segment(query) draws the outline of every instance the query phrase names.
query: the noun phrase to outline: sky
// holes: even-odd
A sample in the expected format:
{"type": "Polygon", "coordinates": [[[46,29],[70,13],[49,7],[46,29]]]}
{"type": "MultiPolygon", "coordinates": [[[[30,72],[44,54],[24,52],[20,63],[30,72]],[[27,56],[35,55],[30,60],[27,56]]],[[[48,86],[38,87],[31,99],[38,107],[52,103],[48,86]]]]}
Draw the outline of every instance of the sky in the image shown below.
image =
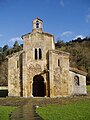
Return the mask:
{"type": "Polygon", "coordinates": [[[46,32],[53,34],[55,38],[55,42],[59,39],[64,41],[65,42],[71,41],[72,40],[78,37],[84,38],[85,37],[89,37],[90,35],[90,0],[0,0],[0,47],[2,47],[7,44],[10,46],[14,46],[13,45],[16,40],[21,44],[23,42],[21,38],[21,36],[28,33],[32,31],[32,20],[33,20],[37,17],[38,17],[43,20],[43,31],[46,32]]]}

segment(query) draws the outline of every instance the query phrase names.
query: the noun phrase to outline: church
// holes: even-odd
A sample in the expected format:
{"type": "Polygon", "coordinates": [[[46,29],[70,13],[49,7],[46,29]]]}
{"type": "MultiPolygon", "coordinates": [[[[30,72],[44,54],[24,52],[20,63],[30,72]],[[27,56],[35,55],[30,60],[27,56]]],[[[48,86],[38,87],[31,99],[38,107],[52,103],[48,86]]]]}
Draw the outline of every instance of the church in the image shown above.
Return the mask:
{"type": "Polygon", "coordinates": [[[83,95],[87,94],[86,85],[86,76],[88,74],[80,70],[73,68],[72,69],[69,65],[69,58],[70,54],[66,52],[55,49],[55,46],[54,35],[51,34],[43,31],[43,21],[37,17],[36,19],[32,21],[32,31],[22,36],[23,42],[23,50],[12,55],[8,56],[8,96],[25,97],[64,97],[74,95],[83,95]]]}

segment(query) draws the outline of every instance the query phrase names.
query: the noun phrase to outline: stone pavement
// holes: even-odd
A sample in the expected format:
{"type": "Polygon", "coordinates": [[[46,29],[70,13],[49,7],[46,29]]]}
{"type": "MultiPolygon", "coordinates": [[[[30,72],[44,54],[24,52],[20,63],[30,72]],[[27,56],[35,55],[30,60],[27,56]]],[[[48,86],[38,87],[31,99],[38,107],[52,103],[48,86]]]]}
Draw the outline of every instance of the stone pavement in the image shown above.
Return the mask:
{"type": "Polygon", "coordinates": [[[16,109],[15,111],[11,113],[10,120],[44,120],[36,113],[35,108],[35,106],[31,105],[24,105],[26,106],[21,106],[17,108],[16,109]]]}

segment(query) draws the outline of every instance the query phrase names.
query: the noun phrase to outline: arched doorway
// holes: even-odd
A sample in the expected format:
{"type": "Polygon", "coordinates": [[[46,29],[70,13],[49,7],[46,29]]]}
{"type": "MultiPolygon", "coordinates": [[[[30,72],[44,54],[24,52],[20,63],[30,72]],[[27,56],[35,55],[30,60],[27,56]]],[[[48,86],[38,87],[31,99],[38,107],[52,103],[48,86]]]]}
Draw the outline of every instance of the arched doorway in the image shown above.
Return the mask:
{"type": "Polygon", "coordinates": [[[36,75],[35,77],[34,75],[33,82],[33,96],[36,97],[44,97],[45,95],[45,89],[44,78],[40,75],[36,75]]]}

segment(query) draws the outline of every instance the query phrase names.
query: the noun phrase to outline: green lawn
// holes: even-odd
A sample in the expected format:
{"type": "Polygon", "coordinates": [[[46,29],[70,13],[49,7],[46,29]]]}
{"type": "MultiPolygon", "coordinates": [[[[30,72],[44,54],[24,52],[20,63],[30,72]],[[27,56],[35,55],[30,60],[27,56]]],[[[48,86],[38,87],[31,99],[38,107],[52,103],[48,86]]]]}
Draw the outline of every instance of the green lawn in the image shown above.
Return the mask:
{"type": "Polygon", "coordinates": [[[80,101],[75,103],[71,103],[64,105],[59,105],[61,104],[57,105],[50,105],[43,107],[41,107],[37,108],[37,111],[39,115],[43,118],[45,119],[43,120],[90,120],[90,100],[86,100],[84,101],[80,101]]]}
{"type": "Polygon", "coordinates": [[[0,120],[9,120],[9,116],[11,112],[15,109],[15,107],[7,106],[0,106],[0,120]]]}
{"type": "Polygon", "coordinates": [[[90,85],[87,85],[87,91],[90,92],[90,85]]]}

